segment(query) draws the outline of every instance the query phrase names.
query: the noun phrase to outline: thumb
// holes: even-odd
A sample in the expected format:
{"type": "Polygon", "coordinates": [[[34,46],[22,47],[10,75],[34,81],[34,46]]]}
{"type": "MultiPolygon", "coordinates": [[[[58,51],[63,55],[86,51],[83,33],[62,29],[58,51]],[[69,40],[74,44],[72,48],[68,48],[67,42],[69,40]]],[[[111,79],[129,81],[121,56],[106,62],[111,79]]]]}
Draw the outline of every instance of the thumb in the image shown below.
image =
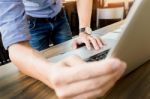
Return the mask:
{"type": "Polygon", "coordinates": [[[81,38],[77,37],[79,38],[74,39],[72,43],[73,50],[74,49],[78,48],[78,45],[82,44],[81,38]]]}

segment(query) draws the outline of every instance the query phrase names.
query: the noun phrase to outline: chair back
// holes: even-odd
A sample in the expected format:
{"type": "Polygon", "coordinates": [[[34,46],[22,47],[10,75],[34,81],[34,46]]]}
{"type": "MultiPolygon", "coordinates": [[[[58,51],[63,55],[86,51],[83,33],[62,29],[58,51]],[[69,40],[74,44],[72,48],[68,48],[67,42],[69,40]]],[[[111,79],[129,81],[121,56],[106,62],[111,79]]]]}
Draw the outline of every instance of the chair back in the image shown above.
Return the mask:
{"type": "Polygon", "coordinates": [[[108,2],[107,7],[111,8],[124,7],[125,9],[125,3],[123,2],[116,2],[114,3],[109,3],[108,2]]]}
{"type": "Polygon", "coordinates": [[[124,7],[118,7],[114,8],[97,8],[97,27],[99,27],[99,20],[102,19],[106,20],[109,19],[118,19],[123,20],[124,16],[124,7]]]}

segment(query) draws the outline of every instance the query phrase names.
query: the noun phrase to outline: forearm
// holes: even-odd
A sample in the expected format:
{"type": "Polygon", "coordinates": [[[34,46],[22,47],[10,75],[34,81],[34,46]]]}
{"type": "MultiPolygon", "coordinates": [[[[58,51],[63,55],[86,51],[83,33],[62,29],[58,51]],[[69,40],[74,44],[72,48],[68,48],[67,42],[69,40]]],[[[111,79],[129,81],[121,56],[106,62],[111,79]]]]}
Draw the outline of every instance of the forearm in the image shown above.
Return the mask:
{"type": "Polygon", "coordinates": [[[90,27],[91,18],[92,10],[93,0],[77,0],[77,7],[79,19],[79,27],[81,28],[86,27],[90,27]]]}
{"type": "Polygon", "coordinates": [[[19,70],[25,74],[41,81],[50,87],[51,87],[51,86],[48,79],[49,79],[48,77],[48,73],[50,69],[50,65],[52,65],[52,63],[50,63],[45,59],[35,50],[31,48],[27,42],[23,42],[15,44],[11,46],[10,46],[8,50],[9,50],[9,55],[13,63],[17,66],[19,70]]]}

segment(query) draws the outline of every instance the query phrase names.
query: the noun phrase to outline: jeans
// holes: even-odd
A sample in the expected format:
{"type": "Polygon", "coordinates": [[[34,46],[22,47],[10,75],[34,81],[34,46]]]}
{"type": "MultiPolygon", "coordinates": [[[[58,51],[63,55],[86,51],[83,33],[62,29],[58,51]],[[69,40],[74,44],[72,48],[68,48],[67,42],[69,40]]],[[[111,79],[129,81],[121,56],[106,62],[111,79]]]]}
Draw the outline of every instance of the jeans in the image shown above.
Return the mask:
{"type": "Polygon", "coordinates": [[[54,44],[55,45],[71,39],[72,37],[72,35],[70,27],[64,10],[61,10],[60,13],[53,18],[35,18],[31,17],[29,20],[29,27],[31,38],[29,42],[31,46],[35,49],[40,51],[45,49],[49,47],[50,44],[54,44]]]}

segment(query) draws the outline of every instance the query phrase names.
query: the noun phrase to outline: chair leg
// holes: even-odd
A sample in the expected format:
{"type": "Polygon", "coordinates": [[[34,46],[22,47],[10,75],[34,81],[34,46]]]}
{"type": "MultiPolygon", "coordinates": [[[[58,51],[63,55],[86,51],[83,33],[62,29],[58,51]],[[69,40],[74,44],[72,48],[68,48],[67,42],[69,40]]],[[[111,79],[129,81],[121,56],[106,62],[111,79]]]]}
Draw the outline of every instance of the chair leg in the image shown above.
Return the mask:
{"type": "Polygon", "coordinates": [[[97,19],[96,26],[98,29],[99,27],[99,19],[97,19]]]}
{"type": "Polygon", "coordinates": [[[96,27],[99,28],[99,12],[97,8],[97,15],[96,19],[97,17],[96,22],[96,27]]]}

